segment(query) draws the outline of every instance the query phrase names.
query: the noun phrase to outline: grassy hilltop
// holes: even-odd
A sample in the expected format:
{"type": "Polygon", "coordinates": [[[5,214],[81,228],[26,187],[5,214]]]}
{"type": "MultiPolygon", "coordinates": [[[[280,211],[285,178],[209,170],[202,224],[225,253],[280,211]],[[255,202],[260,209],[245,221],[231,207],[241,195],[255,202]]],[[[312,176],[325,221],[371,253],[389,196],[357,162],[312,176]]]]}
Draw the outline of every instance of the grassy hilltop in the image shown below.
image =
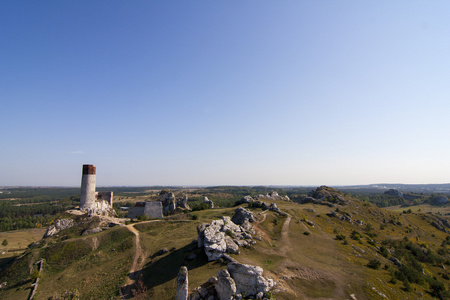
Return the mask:
{"type": "MultiPolygon", "coordinates": [[[[304,204],[284,200],[264,201],[276,203],[280,210],[289,214],[284,216],[245,204],[239,205],[252,211],[257,219],[254,224],[261,239],[252,248],[240,248],[240,255],[231,255],[240,262],[261,266],[266,276],[272,277],[277,283],[275,296],[278,299],[447,299],[450,280],[450,255],[448,249],[450,238],[443,213],[435,207],[432,212],[424,203],[420,208],[381,208],[328,187],[322,187],[316,191],[323,200],[304,204]]],[[[98,226],[98,218],[89,219],[84,216],[71,216],[79,225],[28,247],[21,255],[6,265],[0,272],[0,283],[7,282],[7,286],[0,289],[0,299],[26,299],[29,295],[31,282],[37,275],[35,262],[45,258],[44,269],[35,299],[48,299],[66,292],[78,294],[81,299],[120,299],[119,289],[129,283],[128,273],[133,264],[136,253],[135,235],[126,226],[116,226],[98,233],[87,235],[79,235],[83,231],[98,226]]],[[[189,271],[189,285],[190,291],[205,282],[226,266],[219,262],[208,262],[203,250],[196,247],[197,225],[225,216],[232,216],[236,207],[231,206],[244,195],[264,193],[262,188],[258,190],[217,188],[182,191],[193,197],[190,206],[196,205],[205,194],[222,208],[200,210],[172,215],[162,220],[140,222],[133,225],[139,236],[139,251],[141,259],[137,261],[142,278],[143,287],[139,292],[144,292],[152,299],[175,299],[176,275],[182,265],[187,266],[189,271]],[[189,261],[188,256],[193,253],[198,257],[189,261]],[[167,253],[157,254],[160,249],[168,249],[167,253]]],[[[121,197],[123,203],[155,197],[152,191],[147,196],[143,190],[137,195],[128,194],[121,197]]],[[[307,191],[299,191],[293,195],[292,200],[299,201],[305,196],[307,191]]]]}

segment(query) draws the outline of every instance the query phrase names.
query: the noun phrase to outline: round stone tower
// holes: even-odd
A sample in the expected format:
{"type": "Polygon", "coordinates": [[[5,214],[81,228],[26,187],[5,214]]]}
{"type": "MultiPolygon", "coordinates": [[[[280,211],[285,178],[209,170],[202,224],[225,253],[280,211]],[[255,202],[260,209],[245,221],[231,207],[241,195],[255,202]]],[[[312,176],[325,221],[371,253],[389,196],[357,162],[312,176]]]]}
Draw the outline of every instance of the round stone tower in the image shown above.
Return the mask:
{"type": "Polygon", "coordinates": [[[94,165],[83,165],[82,174],[81,190],[80,203],[80,210],[86,210],[95,206],[96,197],[95,193],[96,187],[96,174],[95,176],[96,168],[94,165]]]}

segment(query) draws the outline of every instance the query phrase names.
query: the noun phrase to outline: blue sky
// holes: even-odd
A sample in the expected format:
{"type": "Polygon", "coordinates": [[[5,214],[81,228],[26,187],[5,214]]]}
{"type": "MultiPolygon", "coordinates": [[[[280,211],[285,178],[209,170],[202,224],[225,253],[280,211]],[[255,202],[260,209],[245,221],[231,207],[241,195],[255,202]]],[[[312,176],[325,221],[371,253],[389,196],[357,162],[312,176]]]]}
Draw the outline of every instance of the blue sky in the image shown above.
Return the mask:
{"type": "Polygon", "coordinates": [[[97,165],[97,185],[254,185],[267,184],[296,185],[394,183],[449,183],[450,75],[450,1],[111,1],[0,1],[0,186],[16,185],[77,186],[81,179],[81,165],[87,163],[97,165]]]}

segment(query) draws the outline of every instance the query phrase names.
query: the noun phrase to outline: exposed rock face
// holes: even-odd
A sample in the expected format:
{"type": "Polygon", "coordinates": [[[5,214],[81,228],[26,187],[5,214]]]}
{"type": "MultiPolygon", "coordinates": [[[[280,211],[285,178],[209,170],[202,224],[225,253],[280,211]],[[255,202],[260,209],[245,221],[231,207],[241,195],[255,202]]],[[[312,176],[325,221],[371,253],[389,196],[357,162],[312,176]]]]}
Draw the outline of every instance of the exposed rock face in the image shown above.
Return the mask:
{"type": "Polygon", "coordinates": [[[176,210],[176,202],[174,193],[168,190],[162,190],[159,195],[159,200],[162,204],[163,208],[163,214],[166,216],[170,213],[176,210]]]}
{"type": "Polygon", "coordinates": [[[227,269],[231,276],[234,280],[236,285],[236,292],[239,294],[244,294],[248,296],[256,296],[259,292],[265,293],[269,291],[274,285],[273,279],[269,279],[262,276],[263,270],[261,267],[248,265],[239,263],[230,263],[227,265],[227,269]]]}
{"type": "Polygon", "coordinates": [[[257,266],[245,265],[235,261],[227,264],[227,270],[223,269],[218,271],[217,278],[213,277],[206,283],[195,289],[193,293],[189,296],[191,300],[200,300],[215,299],[224,300],[243,299],[244,294],[246,299],[264,299],[265,294],[272,289],[275,284],[273,280],[262,276],[263,269],[257,266]]]}
{"type": "Polygon", "coordinates": [[[212,221],[211,225],[206,228],[204,232],[204,242],[205,252],[208,257],[208,260],[211,261],[220,259],[221,255],[226,252],[227,247],[225,239],[225,234],[222,230],[223,225],[224,225],[222,220],[215,220],[217,221],[212,221]]]}
{"type": "Polygon", "coordinates": [[[188,271],[186,267],[182,266],[179,271],[177,281],[176,300],[187,300],[189,299],[188,278],[188,271]]]}
{"type": "Polygon", "coordinates": [[[390,189],[386,191],[385,190],[384,194],[393,196],[402,197],[403,197],[404,194],[400,191],[395,189],[390,189]]]}
{"type": "Polygon", "coordinates": [[[253,197],[249,195],[243,197],[238,203],[239,204],[248,203],[260,200],[279,200],[290,201],[290,198],[287,196],[281,196],[275,191],[270,192],[272,193],[266,193],[264,196],[263,194],[257,195],[253,197]]]}
{"type": "Polygon", "coordinates": [[[349,202],[345,198],[342,193],[330,187],[325,186],[321,186],[309,192],[308,196],[300,201],[300,203],[313,203],[318,204],[327,205],[331,207],[335,204],[341,205],[345,205],[349,202]]]}
{"type": "Polygon", "coordinates": [[[210,223],[212,224],[205,223],[197,226],[198,236],[198,247],[204,247],[209,261],[217,260],[221,258],[224,253],[230,253],[239,254],[239,247],[247,246],[256,243],[252,238],[252,234],[254,234],[254,230],[247,220],[243,224],[243,226],[239,226],[232,222],[229,217],[223,217],[222,220],[215,220],[210,223]]]}
{"type": "Polygon", "coordinates": [[[203,203],[205,203],[209,204],[211,209],[214,208],[214,204],[213,201],[208,199],[209,198],[205,196],[203,200],[203,203]]]}
{"type": "Polygon", "coordinates": [[[217,293],[217,298],[220,300],[233,300],[236,293],[236,286],[234,281],[231,277],[228,271],[223,269],[224,270],[219,270],[217,274],[218,281],[215,285],[215,289],[217,293]]]}
{"type": "Polygon", "coordinates": [[[49,226],[45,234],[44,233],[44,238],[52,236],[63,230],[73,227],[75,225],[73,220],[71,219],[61,219],[56,221],[51,225],[49,226]]]}
{"type": "Polygon", "coordinates": [[[246,219],[251,222],[254,222],[255,220],[252,212],[245,209],[241,207],[238,207],[235,211],[235,212],[231,220],[232,220],[232,222],[238,225],[239,225],[243,224],[245,219],[246,219]]]}
{"type": "Polygon", "coordinates": [[[176,206],[179,208],[186,209],[190,210],[190,208],[187,203],[188,203],[188,197],[189,196],[185,195],[181,198],[178,198],[176,202],[176,206]]]}

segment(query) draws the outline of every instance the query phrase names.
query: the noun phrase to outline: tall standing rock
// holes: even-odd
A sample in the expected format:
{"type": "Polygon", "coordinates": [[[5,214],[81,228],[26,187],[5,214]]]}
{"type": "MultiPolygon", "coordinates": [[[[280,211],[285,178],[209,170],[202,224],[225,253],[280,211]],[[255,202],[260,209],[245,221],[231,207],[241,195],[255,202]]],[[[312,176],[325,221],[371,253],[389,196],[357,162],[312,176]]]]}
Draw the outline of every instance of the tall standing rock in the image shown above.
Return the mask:
{"type": "Polygon", "coordinates": [[[176,300],[188,300],[189,298],[189,294],[188,289],[189,291],[188,284],[188,272],[187,267],[183,266],[182,266],[178,274],[177,281],[176,300]]]}
{"type": "Polygon", "coordinates": [[[161,201],[163,208],[163,214],[166,216],[171,212],[175,211],[176,205],[176,201],[174,193],[168,190],[162,190],[159,195],[159,201],[161,201]]]}

